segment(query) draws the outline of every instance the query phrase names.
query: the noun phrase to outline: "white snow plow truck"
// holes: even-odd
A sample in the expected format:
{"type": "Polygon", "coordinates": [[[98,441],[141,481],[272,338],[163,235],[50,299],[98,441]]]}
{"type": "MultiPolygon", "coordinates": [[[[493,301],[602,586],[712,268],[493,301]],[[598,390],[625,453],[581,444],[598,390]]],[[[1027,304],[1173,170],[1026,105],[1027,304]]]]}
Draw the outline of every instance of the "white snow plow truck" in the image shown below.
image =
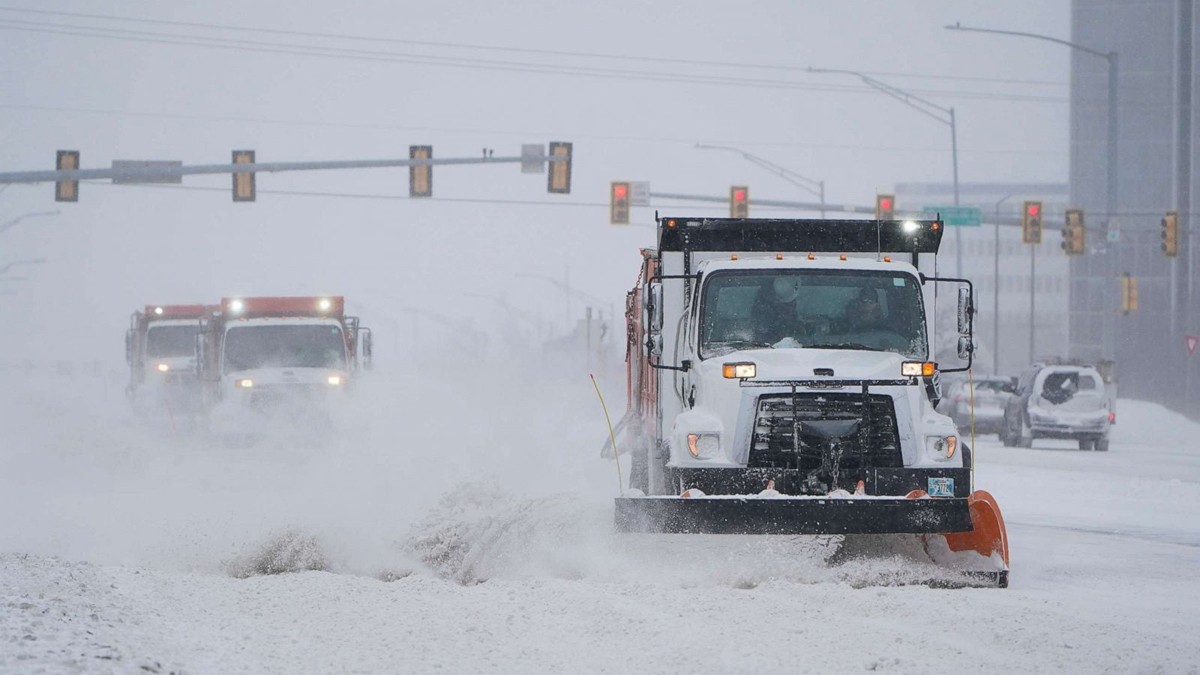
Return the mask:
{"type": "Polygon", "coordinates": [[[639,282],[627,297],[629,405],[624,422],[624,449],[632,454],[630,489],[615,501],[616,526],[622,532],[733,534],[918,535],[935,563],[945,562],[990,585],[1008,586],[1008,545],[1001,513],[989,493],[973,490],[972,457],[950,418],[936,412],[939,372],[967,371],[972,351],[972,286],[966,279],[936,278],[935,261],[944,226],[937,220],[873,221],[668,218],[658,219],[658,248],[644,250],[639,282]],[[951,335],[963,367],[942,369],[932,359],[936,339],[931,330],[937,302],[957,302],[957,335],[951,335]],[[937,560],[934,549],[948,553],[949,561],[937,560]]]}
{"type": "Polygon", "coordinates": [[[197,348],[200,373],[211,418],[232,417],[235,427],[255,418],[244,413],[274,413],[282,410],[303,413],[322,411],[329,400],[343,395],[360,367],[369,367],[372,349],[370,330],[359,326],[359,318],[345,315],[343,296],[317,297],[253,297],[223,298],[219,309],[206,319],[203,332],[197,348]]]}
{"type": "Polygon", "coordinates": [[[196,370],[195,347],[203,317],[216,308],[208,305],[190,304],[186,305],[150,305],[132,314],[125,339],[126,359],[130,369],[130,379],[126,392],[137,411],[149,413],[163,408],[172,415],[176,412],[190,413],[199,411],[201,401],[200,388],[196,370]]]}

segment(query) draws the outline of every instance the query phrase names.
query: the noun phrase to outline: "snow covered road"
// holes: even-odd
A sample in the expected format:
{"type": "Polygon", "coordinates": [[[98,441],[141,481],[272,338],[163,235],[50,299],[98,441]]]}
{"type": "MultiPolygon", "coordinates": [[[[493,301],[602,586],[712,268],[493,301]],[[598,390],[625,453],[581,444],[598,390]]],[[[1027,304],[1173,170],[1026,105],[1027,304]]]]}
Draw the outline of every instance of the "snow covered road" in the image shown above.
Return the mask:
{"type": "Polygon", "coordinates": [[[586,383],[509,385],[472,424],[455,426],[421,404],[452,392],[391,390],[396,410],[422,410],[429,423],[403,426],[384,413],[360,421],[361,435],[332,448],[259,447],[234,452],[142,429],[97,382],[63,390],[5,387],[0,448],[0,664],[2,672],[550,672],[762,672],[921,671],[1195,672],[1200,666],[1200,508],[1200,428],[1155,406],[1124,400],[1110,453],[1082,452],[1049,441],[1028,449],[1003,448],[991,438],[977,442],[977,484],[996,495],[1008,519],[1012,556],[1011,588],[943,590],[905,584],[905,563],[885,558],[828,565],[829,541],[809,538],[709,538],[705,541],[615,536],[610,530],[613,465],[595,458],[601,425],[586,383]],[[313,546],[296,554],[328,570],[236,578],[275,535],[291,531],[313,546]]]}

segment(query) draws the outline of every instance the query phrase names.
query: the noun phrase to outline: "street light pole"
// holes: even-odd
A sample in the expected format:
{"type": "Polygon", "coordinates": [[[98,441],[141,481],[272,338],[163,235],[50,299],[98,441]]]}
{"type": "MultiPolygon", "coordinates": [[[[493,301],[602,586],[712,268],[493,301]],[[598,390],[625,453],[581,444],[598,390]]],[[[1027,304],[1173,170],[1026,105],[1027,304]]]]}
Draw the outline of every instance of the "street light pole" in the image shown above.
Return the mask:
{"type": "MultiPolygon", "coordinates": [[[[857,77],[867,85],[950,127],[952,144],[952,161],[954,204],[957,208],[960,204],[960,196],[959,192],[956,117],[954,108],[941,106],[923,98],[882,82],[858,71],[839,69],[826,69],[810,67],[806,71],[814,73],[845,74],[857,77]]],[[[956,228],[955,238],[956,276],[962,278],[962,244],[960,231],[956,228]]]]}
{"type": "Polygon", "coordinates": [[[819,197],[821,207],[820,212],[823,220],[826,214],[825,203],[825,182],[812,179],[801,175],[791,170],[735,147],[703,144],[697,143],[694,147],[698,149],[721,150],[734,152],[742,155],[744,159],[774,173],[788,182],[801,188],[809,193],[819,197]]]}
{"type": "MultiPolygon", "coordinates": [[[[1087,54],[1106,59],[1108,66],[1106,189],[1106,235],[1115,229],[1119,202],[1117,173],[1118,153],[1118,56],[1115,51],[1103,52],[1055,37],[1027,32],[967,27],[958,23],[944,27],[951,30],[997,34],[1031,38],[1056,43],[1087,54]]],[[[1115,344],[1115,308],[1109,307],[1103,313],[1103,357],[1107,360],[1114,360],[1115,344]]],[[[1116,295],[1109,286],[1115,282],[1116,276],[1118,248],[1107,241],[1107,236],[1104,250],[1106,294],[1110,298],[1116,295]]]]}

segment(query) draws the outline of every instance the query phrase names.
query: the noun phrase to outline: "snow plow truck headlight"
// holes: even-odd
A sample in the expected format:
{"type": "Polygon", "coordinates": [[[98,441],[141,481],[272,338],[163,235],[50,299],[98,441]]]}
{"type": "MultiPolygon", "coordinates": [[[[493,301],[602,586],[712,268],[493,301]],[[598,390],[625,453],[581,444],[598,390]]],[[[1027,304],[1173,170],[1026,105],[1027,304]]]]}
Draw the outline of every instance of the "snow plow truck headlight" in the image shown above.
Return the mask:
{"type": "Polygon", "coordinates": [[[235,385],[238,388],[244,388],[248,389],[253,387],[254,383],[252,379],[246,378],[236,380],[235,385]]]}
{"type": "Polygon", "coordinates": [[[903,362],[901,366],[902,376],[909,377],[932,377],[936,368],[935,363],[931,362],[903,362]]]}
{"type": "Polygon", "coordinates": [[[947,460],[953,458],[957,450],[958,441],[956,436],[949,436],[945,437],[931,437],[927,438],[927,446],[929,453],[934,459],[943,460],[947,460]]]}
{"type": "Polygon", "coordinates": [[[698,459],[708,459],[716,456],[719,449],[719,437],[715,434],[688,434],[687,439],[688,448],[691,455],[698,459]]]}
{"type": "Polygon", "coordinates": [[[165,363],[160,363],[156,365],[156,370],[160,372],[165,373],[170,370],[170,366],[165,363]]]}
{"type": "Polygon", "coordinates": [[[340,386],[345,383],[345,379],[341,376],[337,375],[327,377],[327,383],[331,386],[340,386]]]}
{"type": "Polygon", "coordinates": [[[728,379],[749,379],[756,377],[756,365],[753,363],[727,363],[723,365],[723,376],[728,379]]]}

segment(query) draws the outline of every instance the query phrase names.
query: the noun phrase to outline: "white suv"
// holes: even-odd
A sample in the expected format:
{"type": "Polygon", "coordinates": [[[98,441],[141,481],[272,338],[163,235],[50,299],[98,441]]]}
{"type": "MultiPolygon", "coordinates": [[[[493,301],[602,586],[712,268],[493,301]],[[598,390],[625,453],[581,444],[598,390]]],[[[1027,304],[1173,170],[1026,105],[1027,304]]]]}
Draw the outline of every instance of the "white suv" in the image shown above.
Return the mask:
{"type": "Polygon", "coordinates": [[[1016,393],[1007,401],[999,439],[1007,446],[1030,447],[1036,438],[1069,439],[1078,440],[1080,450],[1108,451],[1109,445],[1109,428],[1113,418],[1103,378],[1095,368],[1090,366],[1050,364],[1037,364],[1019,378],[1016,393]]]}

